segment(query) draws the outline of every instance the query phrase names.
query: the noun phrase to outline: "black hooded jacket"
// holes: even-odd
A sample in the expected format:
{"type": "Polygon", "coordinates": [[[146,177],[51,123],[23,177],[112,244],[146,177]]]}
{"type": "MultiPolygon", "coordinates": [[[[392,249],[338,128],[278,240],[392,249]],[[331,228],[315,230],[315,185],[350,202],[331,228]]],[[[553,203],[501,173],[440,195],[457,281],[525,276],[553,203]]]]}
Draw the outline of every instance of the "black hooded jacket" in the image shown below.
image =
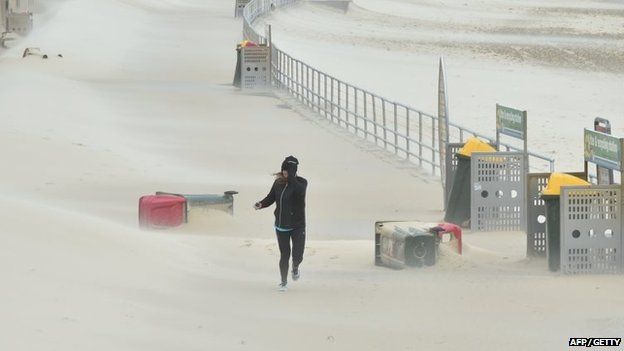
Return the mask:
{"type": "Polygon", "coordinates": [[[267,196],[260,202],[263,208],[270,206],[275,202],[277,207],[274,212],[275,216],[275,226],[286,229],[297,229],[305,227],[305,200],[307,185],[307,179],[295,175],[292,177],[288,177],[286,182],[278,180],[275,181],[267,196]]]}

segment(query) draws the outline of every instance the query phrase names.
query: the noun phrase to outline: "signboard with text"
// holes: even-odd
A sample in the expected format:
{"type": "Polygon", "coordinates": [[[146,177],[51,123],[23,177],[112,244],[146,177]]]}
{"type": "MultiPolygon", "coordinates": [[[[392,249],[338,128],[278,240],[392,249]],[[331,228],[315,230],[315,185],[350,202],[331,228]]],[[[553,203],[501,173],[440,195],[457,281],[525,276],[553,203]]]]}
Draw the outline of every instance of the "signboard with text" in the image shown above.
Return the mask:
{"type": "Polygon", "coordinates": [[[605,168],[619,171],[622,169],[621,158],[622,154],[621,143],[620,139],[610,135],[586,129],[584,130],[584,155],[585,161],[590,162],[605,168]]]}
{"type": "Polygon", "coordinates": [[[500,105],[496,104],[496,127],[498,133],[513,137],[518,139],[525,140],[526,138],[526,111],[522,111],[500,105]]]}

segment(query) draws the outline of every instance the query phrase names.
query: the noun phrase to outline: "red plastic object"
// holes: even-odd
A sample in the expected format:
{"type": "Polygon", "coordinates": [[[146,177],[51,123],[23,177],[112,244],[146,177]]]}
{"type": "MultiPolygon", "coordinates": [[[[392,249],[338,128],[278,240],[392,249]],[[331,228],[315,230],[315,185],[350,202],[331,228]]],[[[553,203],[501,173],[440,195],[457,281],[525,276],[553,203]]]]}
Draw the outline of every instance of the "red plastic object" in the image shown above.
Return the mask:
{"type": "Polygon", "coordinates": [[[462,228],[454,224],[448,223],[441,223],[437,226],[443,230],[438,232],[439,237],[443,234],[449,233],[453,235],[454,237],[458,242],[458,252],[461,256],[462,252],[462,228]]]}
{"type": "Polygon", "coordinates": [[[186,216],[186,201],[183,197],[170,195],[147,195],[141,197],[139,201],[139,226],[142,228],[166,228],[179,226],[185,222],[186,216]]]}
{"type": "Polygon", "coordinates": [[[256,43],[248,40],[244,40],[241,44],[242,47],[257,47],[260,46],[256,43]]]}

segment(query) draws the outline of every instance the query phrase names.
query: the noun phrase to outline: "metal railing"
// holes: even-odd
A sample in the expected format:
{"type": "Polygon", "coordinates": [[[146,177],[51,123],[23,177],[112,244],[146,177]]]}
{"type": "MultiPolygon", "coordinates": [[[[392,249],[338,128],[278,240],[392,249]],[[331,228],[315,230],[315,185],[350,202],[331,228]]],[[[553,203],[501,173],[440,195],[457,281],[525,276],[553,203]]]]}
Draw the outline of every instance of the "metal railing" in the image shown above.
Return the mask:
{"type": "MultiPolygon", "coordinates": [[[[441,163],[439,145],[437,141],[438,129],[438,117],[383,97],[340,80],[292,57],[271,43],[271,71],[273,86],[287,92],[311,110],[320,114],[332,122],[400,157],[431,170],[432,174],[440,174],[441,163]]],[[[257,18],[276,8],[293,4],[299,0],[253,0],[248,3],[243,12],[243,35],[246,39],[260,43],[267,43],[267,38],[254,30],[253,23],[257,18]]],[[[453,123],[449,123],[449,142],[464,142],[469,136],[476,136],[491,142],[496,140],[453,123]]],[[[544,169],[543,165],[548,165],[552,172],[554,165],[554,159],[530,152],[529,159],[533,169],[544,169]]],[[[519,148],[508,144],[500,143],[500,151],[523,151],[519,148]]]]}

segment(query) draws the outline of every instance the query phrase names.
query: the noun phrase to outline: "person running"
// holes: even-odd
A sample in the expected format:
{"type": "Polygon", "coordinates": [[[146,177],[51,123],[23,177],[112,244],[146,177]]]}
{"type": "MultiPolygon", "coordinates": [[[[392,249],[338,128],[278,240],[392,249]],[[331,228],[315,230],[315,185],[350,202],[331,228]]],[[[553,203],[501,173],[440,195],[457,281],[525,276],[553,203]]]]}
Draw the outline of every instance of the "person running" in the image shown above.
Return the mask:
{"type": "Polygon", "coordinates": [[[286,291],[290,256],[292,251],[293,262],[292,279],[296,281],[300,276],[299,266],[303,259],[305,244],[305,231],[306,227],[305,214],[305,202],[306,192],[308,181],[302,177],[297,176],[299,162],[294,156],[288,156],[281,165],[281,172],[275,174],[276,178],[268,194],[265,198],[254,205],[255,209],[259,210],[271,206],[274,202],[276,205],[275,214],[275,227],[278,244],[280,251],[280,259],[279,263],[281,282],[277,288],[281,291],[286,291]]]}

